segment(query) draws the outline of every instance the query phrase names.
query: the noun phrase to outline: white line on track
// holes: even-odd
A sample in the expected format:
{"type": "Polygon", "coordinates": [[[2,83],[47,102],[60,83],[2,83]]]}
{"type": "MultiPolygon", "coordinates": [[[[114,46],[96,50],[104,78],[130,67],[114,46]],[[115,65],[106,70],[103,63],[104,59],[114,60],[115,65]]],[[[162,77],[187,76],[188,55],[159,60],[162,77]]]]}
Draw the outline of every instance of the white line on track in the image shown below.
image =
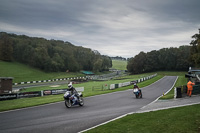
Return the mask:
{"type": "MultiPolygon", "coordinates": [[[[103,125],[107,124],[108,123],[124,117],[128,115],[134,114],[137,113],[143,113],[147,112],[160,110],[172,108],[185,106],[192,105],[194,104],[187,104],[185,105],[173,106],[164,108],[149,110],[143,111],[131,112],[120,116],[105,122],[92,127],[79,132],[77,133],[82,133],[90,130],[100,126],[103,125]]],[[[162,95],[160,96],[155,100],[149,104],[139,109],[142,109],[151,104],[152,104],[158,100],[162,95]]],[[[166,94],[173,88],[178,78],[179,77],[177,77],[171,88],[164,94],[166,94]]],[[[165,77],[164,75],[164,77],[153,83],[149,85],[149,86],[159,81],[165,77]]],[[[198,103],[193,103],[195,104],[199,104],[200,102],[198,103]]],[[[148,87],[147,85],[146,87],[148,87]]]]}
{"type": "Polygon", "coordinates": [[[104,125],[108,123],[122,118],[126,116],[138,113],[145,113],[155,111],[168,109],[173,108],[181,107],[193,105],[200,104],[200,102],[195,103],[187,104],[186,104],[174,106],[167,107],[154,109],[141,111],[132,112],[122,115],[118,117],[105,122],[98,125],[92,127],[79,132],[77,133],[83,133],[90,130],[100,126],[104,125]]]}

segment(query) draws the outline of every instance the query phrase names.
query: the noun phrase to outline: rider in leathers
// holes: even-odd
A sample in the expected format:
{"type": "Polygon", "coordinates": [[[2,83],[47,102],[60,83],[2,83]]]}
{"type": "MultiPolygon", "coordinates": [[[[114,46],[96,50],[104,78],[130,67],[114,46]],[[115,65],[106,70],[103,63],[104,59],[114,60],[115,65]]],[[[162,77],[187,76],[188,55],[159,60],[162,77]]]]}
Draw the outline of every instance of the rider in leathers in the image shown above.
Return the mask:
{"type": "MultiPolygon", "coordinates": [[[[71,85],[73,84],[68,84],[68,88],[70,88],[67,90],[71,91],[72,96],[75,96],[78,100],[79,102],[79,95],[75,88],[71,85]]],[[[73,101],[73,105],[74,105],[76,101],[74,99],[73,101]]]]}
{"type": "Polygon", "coordinates": [[[139,91],[141,95],[141,90],[137,85],[135,82],[134,85],[133,89],[137,88],[139,91]]]}

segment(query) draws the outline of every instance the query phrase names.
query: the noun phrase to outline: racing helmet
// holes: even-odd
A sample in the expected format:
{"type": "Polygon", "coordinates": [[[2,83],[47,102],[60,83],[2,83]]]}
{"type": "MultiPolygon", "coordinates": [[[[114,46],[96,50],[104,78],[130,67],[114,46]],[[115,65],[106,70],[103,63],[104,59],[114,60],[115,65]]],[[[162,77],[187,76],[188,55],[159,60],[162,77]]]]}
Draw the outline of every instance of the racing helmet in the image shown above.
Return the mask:
{"type": "Polygon", "coordinates": [[[71,90],[72,86],[73,88],[72,84],[68,84],[68,86],[71,90]]]}

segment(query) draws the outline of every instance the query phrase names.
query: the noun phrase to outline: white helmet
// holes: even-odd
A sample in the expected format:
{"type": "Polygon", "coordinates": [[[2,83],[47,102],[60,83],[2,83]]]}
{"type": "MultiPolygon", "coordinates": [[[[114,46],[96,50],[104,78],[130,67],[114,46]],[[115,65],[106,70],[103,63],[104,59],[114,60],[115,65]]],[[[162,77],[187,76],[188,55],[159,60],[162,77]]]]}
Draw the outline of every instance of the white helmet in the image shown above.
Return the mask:
{"type": "Polygon", "coordinates": [[[73,88],[72,84],[68,84],[68,86],[71,90],[72,86],[73,88]]]}

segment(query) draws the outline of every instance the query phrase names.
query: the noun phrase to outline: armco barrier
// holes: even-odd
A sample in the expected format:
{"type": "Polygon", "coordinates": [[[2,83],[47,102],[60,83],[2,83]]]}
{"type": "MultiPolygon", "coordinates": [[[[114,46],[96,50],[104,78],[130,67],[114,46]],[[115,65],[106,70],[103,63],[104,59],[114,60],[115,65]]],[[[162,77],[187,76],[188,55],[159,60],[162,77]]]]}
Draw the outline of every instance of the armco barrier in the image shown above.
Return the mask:
{"type": "Polygon", "coordinates": [[[120,82],[118,86],[119,88],[122,87],[123,84],[121,83],[120,82]]]}
{"type": "Polygon", "coordinates": [[[125,86],[131,85],[130,84],[130,82],[126,82],[122,83],[123,88],[125,86]]]}
{"type": "Polygon", "coordinates": [[[128,86],[135,83],[139,83],[152,78],[158,75],[156,74],[146,77],[136,80],[128,82],[121,83],[117,84],[112,84],[110,85],[110,89],[114,89],[126,86],[128,86]]]}
{"type": "Polygon", "coordinates": [[[115,84],[111,84],[110,87],[110,89],[115,89],[115,84]]]}
{"type": "Polygon", "coordinates": [[[68,80],[81,79],[86,79],[86,77],[74,77],[70,78],[66,78],[56,79],[48,80],[34,81],[30,81],[17,83],[13,83],[13,85],[17,85],[28,84],[35,83],[33,84],[37,83],[41,83],[45,82],[43,83],[47,82],[60,81],[64,80],[68,80]]]}

